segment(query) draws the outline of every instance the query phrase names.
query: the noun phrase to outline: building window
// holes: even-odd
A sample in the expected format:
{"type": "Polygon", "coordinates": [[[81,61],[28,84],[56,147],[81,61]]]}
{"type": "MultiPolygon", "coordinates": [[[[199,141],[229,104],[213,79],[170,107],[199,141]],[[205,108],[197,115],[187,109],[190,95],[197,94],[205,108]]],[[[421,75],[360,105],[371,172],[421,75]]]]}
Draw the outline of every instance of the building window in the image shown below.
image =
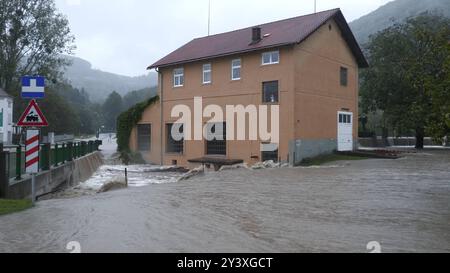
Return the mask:
{"type": "Polygon", "coordinates": [[[207,125],[208,132],[212,132],[213,136],[208,136],[208,140],[206,145],[206,151],[207,155],[226,155],[226,147],[227,149],[226,140],[226,123],[211,123],[207,125]],[[219,139],[213,137],[221,133],[220,132],[216,130],[222,130],[222,137],[219,137],[219,139]],[[222,128],[219,127],[222,126],[222,128]]]}
{"type": "Polygon", "coordinates": [[[271,52],[266,52],[262,54],[262,65],[278,64],[280,60],[279,55],[279,51],[275,51],[271,52]]]}
{"type": "Polygon", "coordinates": [[[204,64],[203,67],[203,84],[210,84],[212,81],[212,69],[211,64],[204,64]]]}
{"type": "Polygon", "coordinates": [[[169,153],[173,153],[182,154],[184,150],[184,129],[182,124],[167,124],[167,141],[166,152],[169,153]],[[172,129],[176,126],[176,133],[175,131],[173,135],[172,129]]]}
{"type": "Polygon", "coordinates": [[[241,78],[241,59],[236,59],[232,61],[232,72],[231,70],[232,76],[232,80],[240,80],[241,78]]]}
{"type": "Polygon", "coordinates": [[[174,73],[174,80],[173,78],[174,83],[174,87],[182,87],[184,84],[184,69],[182,68],[176,68],[178,69],[174,69],[173,75],[174,73]]]}
{"type": "Polygon", "coordinates": [[[270,82],[263,82],[263,103],[277,103],[279,102],[279,98],[278,81],[272,81],[270,82]]]}
{"type": "Polygon", "coordinates": [[[348,84],[348,69],[344,67],[341,67],[340,70],[340,82],[341,86],[347,86],[348,84]]]}
{"type": "Polygon", "coordinates": [[[339,114],[339,123],[344,124],[352,124],[352,115],[348,114],[339,114]]]}
{"type": "Polygon", "coordinates": [[[277,162],[279,161],[278,150],[278,149],[274,151],[263,151],[261,157],[262,158],[262,162],[271,161],[277,162]]]}
{"type": "Polygon", "coordinates": [[[150,151],[151,149],[151,124],[139,124],[138,126],[137,124],[138,140],[138,150],[141,151],[150,151]]]}

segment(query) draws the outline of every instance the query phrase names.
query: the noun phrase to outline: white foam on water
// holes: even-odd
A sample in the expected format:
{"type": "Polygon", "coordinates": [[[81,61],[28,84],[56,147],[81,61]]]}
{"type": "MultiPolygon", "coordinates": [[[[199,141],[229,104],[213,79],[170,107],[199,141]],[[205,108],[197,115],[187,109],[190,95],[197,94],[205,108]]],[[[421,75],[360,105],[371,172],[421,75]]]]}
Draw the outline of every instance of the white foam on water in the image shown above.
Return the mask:
{"type": "Polygon", "coordinates": [[[132,187],[140,187],[155,184],[175,183],[181,175],[181,173],[173,172],[166,172],[164,171],[171,167],[165,167],[150,165],[132,165],[128,166],[122,165],[104,165],[88,180],[80,185],[81,188],[91,190],[99,190],[102,186],[118,177],[124,179],[125,175],[125,168],[127,169],[128,175],[128,184],[132,187]]]}

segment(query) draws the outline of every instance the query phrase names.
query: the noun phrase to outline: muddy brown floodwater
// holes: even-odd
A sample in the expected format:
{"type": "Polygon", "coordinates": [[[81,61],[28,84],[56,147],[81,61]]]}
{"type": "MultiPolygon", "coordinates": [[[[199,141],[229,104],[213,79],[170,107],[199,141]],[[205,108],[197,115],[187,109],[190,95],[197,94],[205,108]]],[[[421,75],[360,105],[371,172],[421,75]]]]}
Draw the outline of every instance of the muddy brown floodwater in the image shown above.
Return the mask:
{"type": "Polygon", "coordinates": [[[295,168],[260,170],[233,170],[216,173],[211,173],[178,183],[158,184],[95,195],[84,196],[68,199],[41,201],[35,208],[21,213],[0,217],[0,252],[66,252],[67,242],[75,241],[81,243],[81,252],[367,252],[367,243],[373,241],[380,242],[383,252],[450,252],[450,150],[411,154],[399,160],[368,160],[336,163],[318,168],[295,168]]]}

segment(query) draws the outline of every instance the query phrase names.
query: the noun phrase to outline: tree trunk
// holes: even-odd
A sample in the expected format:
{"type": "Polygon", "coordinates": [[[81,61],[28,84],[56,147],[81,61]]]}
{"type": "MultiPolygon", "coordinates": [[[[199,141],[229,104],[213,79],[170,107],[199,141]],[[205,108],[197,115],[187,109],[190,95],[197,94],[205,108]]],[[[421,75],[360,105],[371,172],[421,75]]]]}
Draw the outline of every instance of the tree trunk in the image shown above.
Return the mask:
{"type": "Polygon", "coordinates": [[[389,142],[389,132],[388,128],[382,128],[382,134],[383,146],[385,147],[389,147],[391,146],[389,142]]]}
{"type": "Polygon", "coordinates": [[[418,149],[423,149],[424,147],[424,134],[425,136],[424,132],[424,128],[417,128],[416,131],[416,143],[415,148],[418,149]]]}

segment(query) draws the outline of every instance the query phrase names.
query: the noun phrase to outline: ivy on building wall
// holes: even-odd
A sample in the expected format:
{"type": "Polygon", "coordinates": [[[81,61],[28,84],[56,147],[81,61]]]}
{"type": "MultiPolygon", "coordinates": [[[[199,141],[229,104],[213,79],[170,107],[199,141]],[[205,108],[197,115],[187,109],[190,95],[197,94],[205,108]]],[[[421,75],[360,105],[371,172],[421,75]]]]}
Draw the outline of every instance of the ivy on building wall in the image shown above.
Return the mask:
{"type": "Polygon", "coordinates": [[[118,151],[122,153],[122,154],[131,152],[129,146],[131,133],[133,128],[135,127],[142,118],[143,112],[150,106],[154,104],[159,101],[159,96],[156,96],[146,101],[137,104],[121,114],[119,116],[117,120],[117,135],[118,151]]]}

